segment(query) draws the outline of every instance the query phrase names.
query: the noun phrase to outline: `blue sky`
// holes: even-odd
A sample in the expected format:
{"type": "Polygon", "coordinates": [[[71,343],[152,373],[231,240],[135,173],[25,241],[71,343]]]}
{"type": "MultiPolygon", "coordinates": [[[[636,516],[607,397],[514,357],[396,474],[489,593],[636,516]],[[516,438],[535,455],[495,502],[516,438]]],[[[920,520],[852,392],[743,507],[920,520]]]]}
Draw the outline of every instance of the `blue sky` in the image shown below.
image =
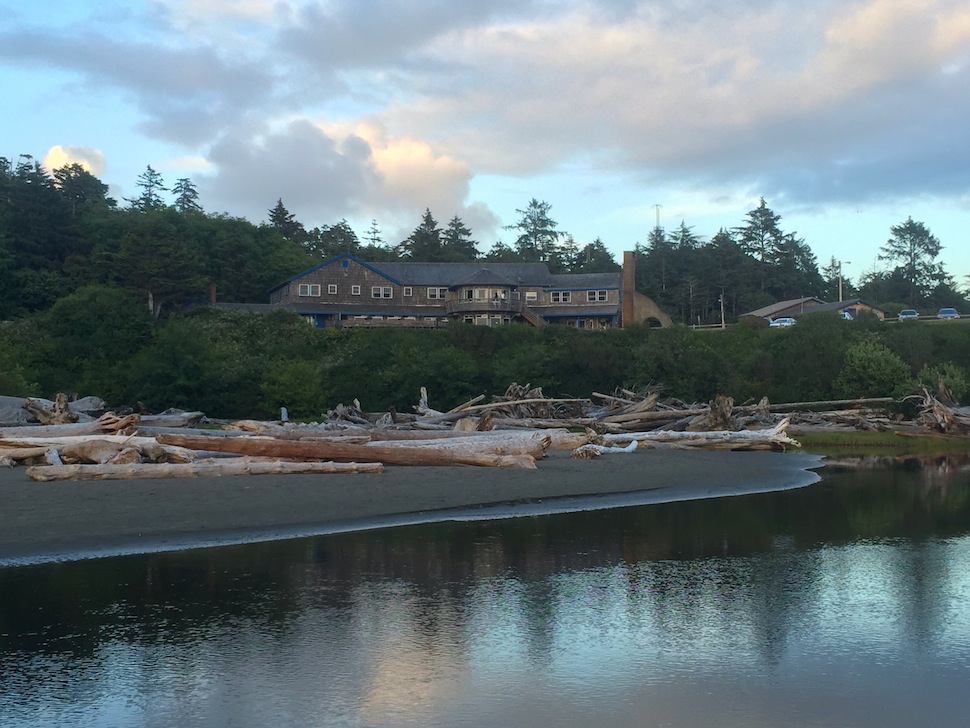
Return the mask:
{"type": "Polygon", "coordinates": [[[205,209],[263,222],[278,198],[308,227],[348,220],[361,236],[375,219],[388,243],[397,243],[417,225],[426,206],[441,224],[458,214],[484,249],[514,236],[503,229],[533,197],[550,203],[552,217],[581,244],[600,237],[615,254],[645,240],[658,215],[667,230],[685,223],[704,238],[741,223],[761,197],[811,248],[822,265],[839,258],[849,279],[887,264],[876,258],[892,227],[910,216],[927,224],[945,247],[940,259],[961,285],[970,273],[970,6],[963,0],[770,0],[643,2],[633,0],[236,0],[0,0],[0,81],[6,108],[0,119],[0,156],[32,155],[52,168],[73,160],[88,164],[118,199],[135,195],[135,178],[150,164],[170,183],[183,176],[194,179],[205,209]]]}

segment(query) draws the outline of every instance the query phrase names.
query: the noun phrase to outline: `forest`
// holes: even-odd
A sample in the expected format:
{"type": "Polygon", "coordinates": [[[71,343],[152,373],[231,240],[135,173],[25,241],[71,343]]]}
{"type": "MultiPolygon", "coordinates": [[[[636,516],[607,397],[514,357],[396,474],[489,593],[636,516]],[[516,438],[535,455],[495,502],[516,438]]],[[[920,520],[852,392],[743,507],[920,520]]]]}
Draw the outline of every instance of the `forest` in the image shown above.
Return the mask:
{"type": "Polygon", "coordinates": [[[671,233],[655,227],[644,243],[623,243],[637,255],[637,289],[655,299],[680,325],[667,329],[636,327],[600,332],[582,332],[564,327],[477,328],[459,323],[437,331],[317,330],[287,312],[259,315],[218,310],[205,305],[212,284],[223,302],[266,302],[267,291],[279,282],[338,253],[351,252],[365,260],[542,261],[555,272],[601,272],[620,268],[602,240],[579,244],[551,218],[551,204],[532,198],[509,228],[509,243],[497,241],[485,252],[458,216],[441,227],[428,209],[407,239],[391,244],[383,240],[376,220],[360,239],[345,220],[307,230],[278,199],[261,224],[203,210],[191,179],[178,179],[170,188],[151,166],[137,179],[138,197],[118,203],[99,179],[76,163],[50,173],[26,154],[14,162],[0,157],[0,394],[49,397],[56,392],[99,395],[113,404],[155,410],[171,407],[202,410],[214,417],[270,417],[285,405],[294,417],[316,419],[338,403],[359,399],[365,409],[410,408],[425,385],[438,407],[447,408],[477,394],[502,392],[512,382],[542,387],[550,395],[589,396],[590,392],[661,385],[670,396],[701,402],[721,392],[741,401],[766,395],[775,402],[911,394],[918,382],[945,379],[957,397],[965,393],[970,375],[970,326],[922,322],[907,327],[864,317],[848,322],[827,314],[804,316],[792,330],[781,332],[743,323],[720,330],[694,329],[689,325],[720,322],[722,298],[729,324],[742,313],[775,301],[809,294],[835,301],[838,287],[891,312],[908,306],[930,311],[944,305],[970,312],[966,296],[936,259],[942,246],[924,223],[908,219],[893,227],[881,252],[889,266],[855,283],[841,278],[837,260],[820,269],[809,247],[762,201],[734,228],[720,230],[706,241],[684,223],[671,233]]]}

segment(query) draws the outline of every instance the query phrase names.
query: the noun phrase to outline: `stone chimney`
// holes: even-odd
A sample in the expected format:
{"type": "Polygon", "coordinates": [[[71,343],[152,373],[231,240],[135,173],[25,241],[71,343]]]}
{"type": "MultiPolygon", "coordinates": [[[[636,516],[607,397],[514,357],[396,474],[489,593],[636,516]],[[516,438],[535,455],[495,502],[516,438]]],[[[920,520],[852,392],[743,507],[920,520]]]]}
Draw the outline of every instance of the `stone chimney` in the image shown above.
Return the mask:
{"type": "Polygon", "coordinates": [[[621,299],[621,327],[627,326],[635,321],[634,310],[635,286],[635,251],[624,251],[623,256],[622,276],[621,299]]]}

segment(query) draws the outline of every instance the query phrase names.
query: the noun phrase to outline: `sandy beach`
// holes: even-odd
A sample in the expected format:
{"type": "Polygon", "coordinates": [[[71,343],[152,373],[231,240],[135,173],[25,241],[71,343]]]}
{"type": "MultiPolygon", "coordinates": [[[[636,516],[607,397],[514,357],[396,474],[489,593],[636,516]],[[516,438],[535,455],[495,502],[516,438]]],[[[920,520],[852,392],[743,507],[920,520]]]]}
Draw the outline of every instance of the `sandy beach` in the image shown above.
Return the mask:
{"type": "Polygon", "coordinates": [[[590,460],[572,460],[567,453],[554,453],[539,462],[537,471],[468,467],[387,467],[383,474],[246,476],[219,478],[35,483],[27,479],[23,468],[0,469],[0,565],[177,549],[300,536],[397,524],[471,517],[500,517],[727,496],[800,487],[816,481],[820,458],[804,454],[654,450],[628,455],[612,455],[590,460]]]}

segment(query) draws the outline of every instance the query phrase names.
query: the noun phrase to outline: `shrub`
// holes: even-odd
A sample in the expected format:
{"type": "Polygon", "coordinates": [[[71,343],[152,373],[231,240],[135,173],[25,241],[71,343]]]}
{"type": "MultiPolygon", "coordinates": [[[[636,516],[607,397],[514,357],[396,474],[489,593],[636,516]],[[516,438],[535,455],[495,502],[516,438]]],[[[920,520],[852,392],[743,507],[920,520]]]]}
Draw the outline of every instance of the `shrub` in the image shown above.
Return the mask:
{"type": "Polygon", "coordinates": [[[868,337],[861,341],[849,346],[845,353],[845,362],[833,384],[835,395],[845,399],[888,396],[905,392],[913,387],[907,365],[887,347],[868,337]]]}

